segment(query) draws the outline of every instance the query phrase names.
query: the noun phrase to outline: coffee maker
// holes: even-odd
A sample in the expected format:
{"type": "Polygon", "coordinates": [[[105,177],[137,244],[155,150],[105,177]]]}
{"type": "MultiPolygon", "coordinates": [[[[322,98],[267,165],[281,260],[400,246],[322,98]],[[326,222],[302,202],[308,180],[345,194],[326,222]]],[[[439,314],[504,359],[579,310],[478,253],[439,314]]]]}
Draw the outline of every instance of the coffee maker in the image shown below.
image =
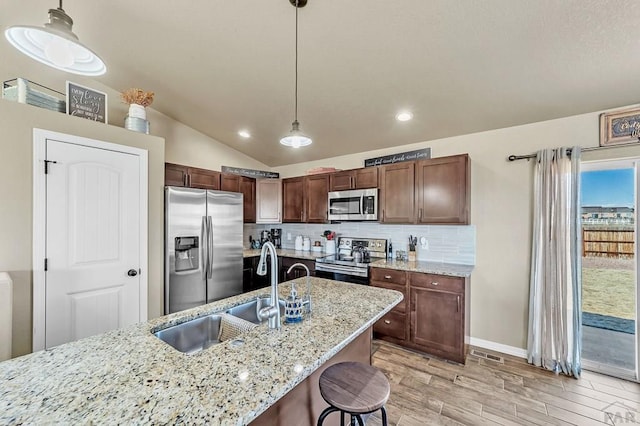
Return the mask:
{"type": "Polygon", "coordinates": [[[277,249],[281,249],[282,233],[282,229],[280,228],[272,228],[271,231],[271,240],[277,249]]]}
{"type": "Polygon", "coordinates": [[[271,235],[270,231],[266,230],[262,230],[260,234],[260,244],[261,248],[266,242],[271,242],[271,235]]]}

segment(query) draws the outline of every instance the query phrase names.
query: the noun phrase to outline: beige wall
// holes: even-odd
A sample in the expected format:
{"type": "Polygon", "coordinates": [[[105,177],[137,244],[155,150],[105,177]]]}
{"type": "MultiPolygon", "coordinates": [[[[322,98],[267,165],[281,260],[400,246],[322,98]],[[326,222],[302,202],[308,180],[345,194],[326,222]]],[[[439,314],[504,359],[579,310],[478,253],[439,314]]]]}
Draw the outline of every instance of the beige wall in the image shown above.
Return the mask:
{"type": "MultiPolygon", "coordinates": [[[[0,271],[10,271],[14,284],[13,335],[13,357],[31,352],[32,314],[31,310],[32,290],[31,256],[32,128],[36,127],[106,141],[143,148],[149,150],[149,260],[149,318],[160,316],[163,311],[163,208],[164,161],[216,170],[220,170],[222,165],[270,170],[267,166],[151,108],[147,108],[148,118],[151,124],[151,137],[122,129],[128,106],[120,101],[119,92],[91,79],[53,71],[41,75],[34,80],[63,92],[66,79],[108,93],[108,121],[110,125],[99,124],[30,106],[18,104],[0,99],[0,181],[4,183],[0,191],[0,271]]],[[[9,60],[0,64],[0,72],[6,76],[20,75],[28,79],[32,76],[14,67],[9,60]]]]}
{"type": "MultiPolygon", "coordinates": [[[[542,148],[579,145],[586,147],[597,146],[599,137],[599,113],[590,113],[556,120],[403,146],[394,148],[326,159],[276,168],[284,177],[300,175],[310,168],[320,166],[334,167],[342,169],[362,167],[364,159],[386,154],[431,147],[433,158],[468,152],[472,160],[472,194],[471,223],[476,226],[476,265],[471,280],[471,337],[520,348],[527,348],[528,302],[532,211],[533,162],[521,161],[509,162],[505,159],[511,154],[530,154],[542,148]]],[[[583,160],[587,160],[640,156],[640,147],[620,148],[584,153],[583,160]]]]}
{"type": "Polygon", "coordinates": [[[8,271],[14,281],[13,314],[13,357],[31,352],[32,304],[32,148],[34,127],[69,134],[136,147],[148,150],[149,172],[148,180],[149,184],[149,263],[148,267],[149,289],[148,299],[149,305],[148,313],[150,318],[159,316],[162,312],[163,266],[163,194],[164,172],[164,142],[162,138],[144,135],[113,126],[106,125],[18,103],[0,100],[0,205],[0,271],[8,271]]]}

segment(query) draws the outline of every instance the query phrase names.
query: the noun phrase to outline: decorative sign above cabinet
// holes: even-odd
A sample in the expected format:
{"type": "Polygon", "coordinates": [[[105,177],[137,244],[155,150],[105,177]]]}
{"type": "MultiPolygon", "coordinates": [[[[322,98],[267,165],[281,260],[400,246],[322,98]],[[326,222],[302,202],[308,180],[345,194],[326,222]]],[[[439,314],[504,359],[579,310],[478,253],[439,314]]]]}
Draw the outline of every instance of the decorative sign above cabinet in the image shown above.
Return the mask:
{"type": "Polygon", "coordinates": [[[252,169],[240,168],[226,166],[222,166],[220,170],[224,173],[228,173],[235,174],[247,177],[258,178],[279,178],[279,173],[275,172],[256,170],[252,169]]]}
{"type": "Polygon", "coordinates": [[[66,82],[67,90],[67,114],[84,118],[104,123],[107,123],[107,94],[102,92],[98,91],[68,81],[66,82]]]}
{"type": "Polygon", "coordinates": [[[431,159],[431,148],[425,148],[423,149],[379,157],[364,160],[364,166],[369,167],[385,165],[409,161],[431,159]]]}

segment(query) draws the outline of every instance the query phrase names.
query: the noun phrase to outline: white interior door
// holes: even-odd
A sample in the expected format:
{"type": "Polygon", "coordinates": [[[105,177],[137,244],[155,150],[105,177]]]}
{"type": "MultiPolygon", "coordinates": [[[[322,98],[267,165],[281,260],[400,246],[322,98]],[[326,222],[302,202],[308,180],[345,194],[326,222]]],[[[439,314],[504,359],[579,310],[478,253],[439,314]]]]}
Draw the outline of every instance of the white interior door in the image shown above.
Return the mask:
{"type": "Polygon", "coordinates": [[[46,144],[46,159],[48,166],[46,177],[46,253],[47,265],[45,275],[45,349],[60,344],[139,322],[143,318],[140,308],[141,282],[139,273],[141,268],[140,237],[141,216],[140,205],[140,185],[140,158],[136,155],[47,139],[46,144]]]}

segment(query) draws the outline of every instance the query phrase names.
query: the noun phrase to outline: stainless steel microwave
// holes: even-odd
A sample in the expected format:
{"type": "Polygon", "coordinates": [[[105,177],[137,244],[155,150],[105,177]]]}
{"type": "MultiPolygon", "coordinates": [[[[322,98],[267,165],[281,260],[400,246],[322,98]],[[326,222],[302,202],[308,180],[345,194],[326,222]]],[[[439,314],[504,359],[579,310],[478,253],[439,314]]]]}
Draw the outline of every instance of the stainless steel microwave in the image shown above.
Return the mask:
{"type": "Polygon", "coordinates": [[[378,188],[367,189],[340,191],[328,192],[328,219],[331,221],[374,221],[378,220],[378,188]]]}

